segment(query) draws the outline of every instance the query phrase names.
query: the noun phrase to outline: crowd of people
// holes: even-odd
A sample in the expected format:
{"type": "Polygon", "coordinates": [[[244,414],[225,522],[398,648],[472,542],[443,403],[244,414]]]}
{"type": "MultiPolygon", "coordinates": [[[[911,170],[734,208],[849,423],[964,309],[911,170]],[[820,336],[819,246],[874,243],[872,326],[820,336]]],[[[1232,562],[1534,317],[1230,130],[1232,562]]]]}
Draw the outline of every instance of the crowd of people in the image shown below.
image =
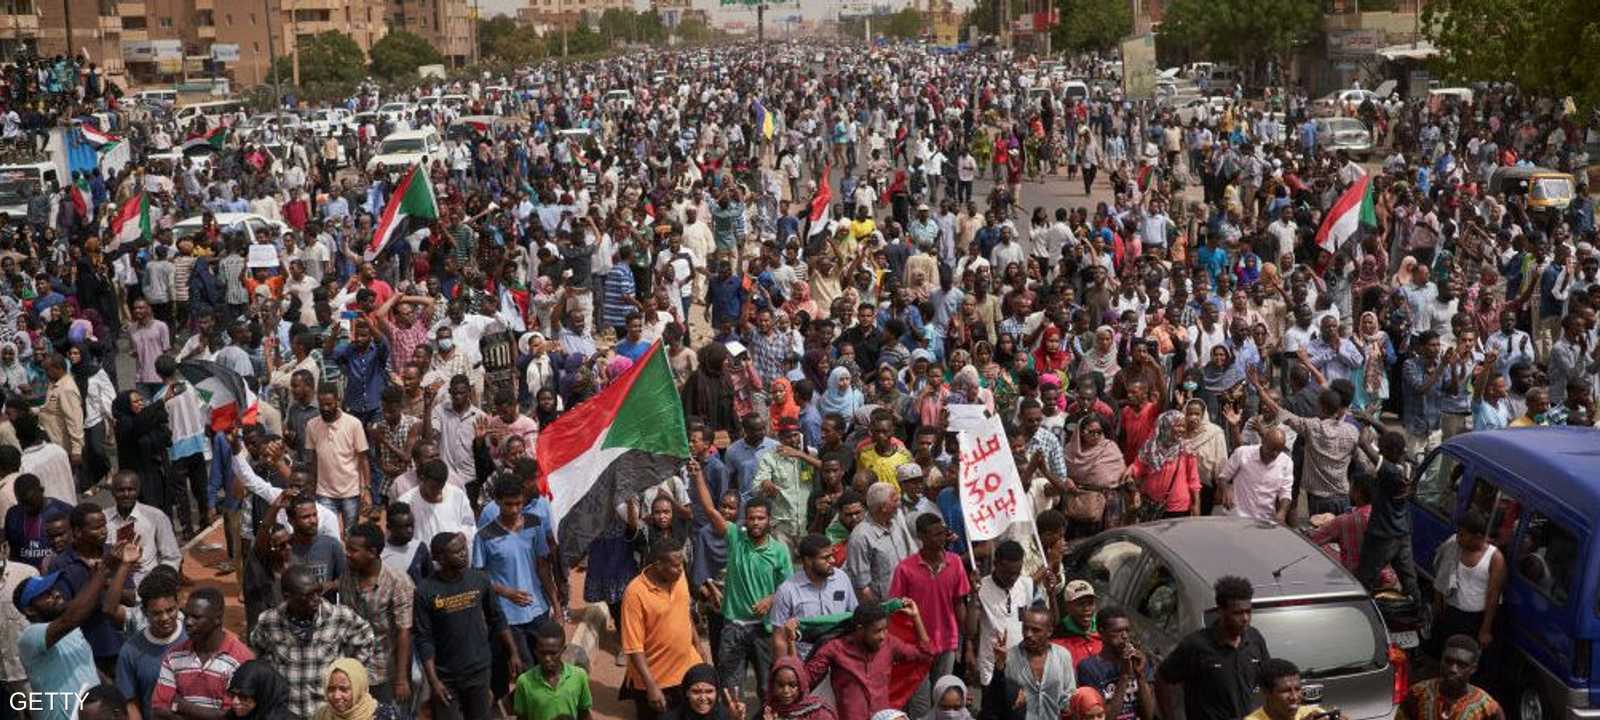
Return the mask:
{"type": "MultiPolygon", "coordinates": [[[[1413,463],[1453,434],[1509,427],[1595,424],[1600,292],[1593,203],[1583,184],[1567,209],[1547,212],[1486,186],[1493,168],[1535,163],[1580,173],[1595,123],[1558,103],[1493,86],[1467,105],[1450,98],[1347,109],[1382,129],[1381,168],[1326,148],[1302,98],[1237,99],[1197,118],[1102,87],[1086,98],[1033,92],[1032,60],[1001,54],[935,55],[920,47],[791,46],[652,53],[533,68],[500,82],[461,80],[462,107],[438,102],[319,136],[265,126],[174,162],[145,161],[202,133],[149,108],[109,131],[140,139],[125,173],[92,173],[24,218],[0,216],[0,504],[5,540],[0,656],[7,690],[74,695],[25,709],[35,718],[304,720],[590,718],[592,657],[572,640],[575,619],[600,615],[625,670],[620,692],[638,718],[1151,720],[1173,694],[1191,720],[1299,720],[1321,711],[1301,701],[1300,675],[1250,623],[1251,583],[1231,575],[1215,583],[1216,619],[1156,664],[1131,637],[1129,615],[1062,565],[1068,542],[1118,526],[1214,513],[1299,526],[1373,590],[1392,588],[1433,611],[1441,676],[1418,683],[1399,710],[1413,720],[1498,718],[1496,701],[1469,680],[1492,648],[1505,562],[1470,512],[1443,553],[1459,593],[1419,586],[1409,543],[1413,463]],[[686,417],[692,459],[638,496],[618,497],[605,531],[586,548],[563,548],[535,454],[540,431],[620,377],[656,346],[670,364],[686,417]],[[949,406],[978,405],[1003,419],[1035,515],[1019,533],[968,543],[949,406]],[[376,255],[367,246],[407,167],[362,169],[396,129],[450,130],[463,115],[498,115],[527,121],[454,133],[426,167],[439,217],[414,220],[376,255]],[[1317,238],[1328,209],[1355,182],[1371,182],[1375,223],[1336,247],[1317,238]],[[195,367],[242,381],[238,418],[219,418],[195,367]],[[211,538],[221,545],[220,582],[204,581],[182,545],[211,538]],[[133,240],[113,231],[113,215],[142,196],[152,227],[133,240]],[[1078,189],[1083,197],[1056,207],[1022,204],[1055,183],[1078,189]],[[928,668],[919,688],[891,687],[910,667],[928,668]],[[261,221],[217,222],[245,211],[261,221]]],[[[115,108],[87,79],[53,90],[115,108]]],[[[362,93],[349,109],[431,96],[432,86],[395,98],[362,93]]]]}

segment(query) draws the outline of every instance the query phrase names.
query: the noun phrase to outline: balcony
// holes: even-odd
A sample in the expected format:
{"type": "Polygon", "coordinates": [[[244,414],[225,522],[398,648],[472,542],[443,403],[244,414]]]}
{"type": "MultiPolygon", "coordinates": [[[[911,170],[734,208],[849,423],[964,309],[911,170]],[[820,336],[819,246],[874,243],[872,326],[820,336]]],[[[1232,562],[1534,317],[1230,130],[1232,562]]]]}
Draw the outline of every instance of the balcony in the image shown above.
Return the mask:
{"type": "Polygon", "coordinates": [[[14,38],[18,36],[26,37],[38,35],[40,28],[40,20],[38,15],[33,13],[21,14],[8,14],[0,13],[0,38],[14,38]]]}
{"type": "Polygon", "coordinates": [[[196,12],[206,11],[215,9],[215,0],[195,0],[194,4],[196,12]]]}
{"type": "Polygon", "coordinates": [[[120,33],[122,30],[122,21],[120,16],[100,16],[98,19],[98,29],[104,32],[120,33]]]}
{"type": "Polygon", "coordinates": [[[296,12],[317,10],[342,13],[346,6],[345,0],[284,0],[285,9],[291,9],[296,12]]]}
{"type": "Polygon", "coordinates": [[[116,6],[118,16],[123,17],[138,17],[146,15],[146,6],[144,2],[118,2],[116,6]]]}
{"type": "Polygon", "coordinates": [[[216,36],[216,27],[213,25],[201,25],[196,27],[197,35],[199,38],[207,40],[215,40],[216,36]]]}

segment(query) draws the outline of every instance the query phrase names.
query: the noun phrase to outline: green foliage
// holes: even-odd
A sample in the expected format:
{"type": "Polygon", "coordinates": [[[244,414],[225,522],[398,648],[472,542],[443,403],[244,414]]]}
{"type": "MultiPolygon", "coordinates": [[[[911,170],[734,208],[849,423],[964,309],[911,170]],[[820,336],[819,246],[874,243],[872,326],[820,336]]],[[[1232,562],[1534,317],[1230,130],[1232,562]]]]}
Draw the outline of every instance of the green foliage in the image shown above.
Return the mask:
{"type": "MultiPolygon", "coordinates": [[[[880,34],[890,38],[907,39],[913,39],[921,36],[925,28],[923,13],[912,7],[908,7],[882,19],[880,34]]],[[[879,24],[875,19],[874,26],[879,24]]]]}
{"type": "Polygon", "coordinates": [[[1525,92],[1559,98],[1571,95],[1582,109],[1600,107],[1600,74],[1593,69],[1600,63],[1600,14],[1595,13],[1594,0],[1432,0],[1424,9],[1422,20],[1424,32],[1441,50],[1438,66],[1448,78],[1465,81],[1513,80],[1525,92]]]}
{"type": "Polygon", "coordinates": [[[444,58],[434,47],[423,38],[413,33],[401,31],[390,33],[376,43],[371,50],[371,66],[373,74],[381,78],[394,79],[413,75],[419,66],[444,63],[444,58]]]}
{"type": "Polygon", "coordinates": [[[667,32],[659,14],[653,10],[643,13],[628,9],[611,8],[604,11],[598,21],[600,33],[614,42],[647,43],[664,43],[667,32]]]}
{"type": "MultiPolygon", "coordinates": [[[[327,31],[314,36],[299,46],[300,78],[302,86],[355,83],[365,78],[365,57],[360,47],[349,35],[336,31],[327,31]]],[[[293,55],[278,58],[275,68],[279,74],[280,83],[291,84],[293,76],[293,55]]]]}
{"type": "Polygon", "coordinates": [[[1131,4],[1126,0],[1057,0],[1061,22],[1051,33],[1055,48],[1064,50],[1105,52],[1114,49],[1120,41],[1133,32],[1134,25],[1131,4]]]}
{"type": "Polygon", "coordinates": [[[1160,31],[1160,39],[1166,47],[1202,53],[1204,57],[1217,61],[1232,60],[1244,68],[1252,67],[1271,59],[1283,67],[1295,47],[1306,42],[1321,31],[1323,18],[1322,5],[1318,0],[1175,0],[1167,7],[1160,31]]]}
{"type": "Polygon", "coordinates": [[[961,30],[963,37],[969,28],[976,28],[979,33],[989,35],[997,35],[999,31],[999,20],[997,14],[1002,2],[1010,1],[1010,17],[1014,19],[1018,18],[1028,11],[1027,0],[977,0],[973,8],[964,15],[961,30]]]}
{"type": "Polygon", "coordinates": [[[548,52],[545,42],[531,27],[518,26],[511,18],[498,16],[490,20],[480,20],[478,34],[480,55],[485,63],[523,64],[544,57],[548,52]]]}

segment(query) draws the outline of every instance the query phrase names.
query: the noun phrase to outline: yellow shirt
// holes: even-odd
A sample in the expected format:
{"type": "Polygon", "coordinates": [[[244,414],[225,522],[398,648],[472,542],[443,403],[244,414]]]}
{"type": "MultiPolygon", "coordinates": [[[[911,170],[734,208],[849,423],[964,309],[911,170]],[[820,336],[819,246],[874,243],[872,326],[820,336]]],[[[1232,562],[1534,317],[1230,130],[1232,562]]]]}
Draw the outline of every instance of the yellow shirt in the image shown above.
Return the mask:
{"type": "Polygon", "coordinates": [[[886,456],[878,454],[874,447],[869,443],[866,447],[859,451],[857,457],[858,472],[863,469],[872,472],[877,481],[889,483],[898,489],[897,468],[902,465],[913,462],[911,454],[902,447],[897,447],[893,452],[886,456]]]}

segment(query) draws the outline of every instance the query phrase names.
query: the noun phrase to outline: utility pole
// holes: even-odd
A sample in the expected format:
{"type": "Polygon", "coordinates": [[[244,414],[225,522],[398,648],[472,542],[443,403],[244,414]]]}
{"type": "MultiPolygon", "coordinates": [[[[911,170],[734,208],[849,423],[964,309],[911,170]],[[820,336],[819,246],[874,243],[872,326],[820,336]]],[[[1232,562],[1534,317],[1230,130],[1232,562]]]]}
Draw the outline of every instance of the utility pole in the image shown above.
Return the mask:
{"type": "Polygon", "coordinates": [[[71,14],[70,0],[62,0],[62,8],[65,21],[66,54],[69,58],[73,53],[73,28],[71,14]]]}
{"type": "Polygon", "coordinates": [[[300,70],[300,54],[297,9],[291,6],[290,10],[291,20],[291,31],[286,39],[292,41],[292,83],[295,88],[299,87],[301,81],[300,70]]]}
{"type": "Polygon", "coordinates": [[[766,2],[761,2],[757,4],[758,27],[758,44],[764,43],[764,18],[767,7],[766,2]]]}
{"type": "Polygon", "coordinates": [[[263,0],[263,6],[266,12],[266,26],[268,37],[270,71],[272,78],[274,97],[273,111],[277,112],[281,107],[282,95],[278,69],[276,65],[276,51],[274,35],[272,29],[273,14],[271,4],[272,0],[263,0]]]}

